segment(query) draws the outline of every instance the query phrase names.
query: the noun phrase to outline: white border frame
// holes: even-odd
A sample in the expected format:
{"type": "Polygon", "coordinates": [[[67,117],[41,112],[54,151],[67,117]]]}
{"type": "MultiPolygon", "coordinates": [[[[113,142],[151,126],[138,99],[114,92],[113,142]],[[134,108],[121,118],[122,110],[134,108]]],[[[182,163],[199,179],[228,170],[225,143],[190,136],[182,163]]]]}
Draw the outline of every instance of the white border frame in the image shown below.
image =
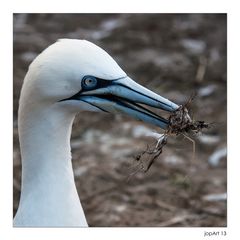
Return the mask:
{"type": "Polygon", "coordinates": [[[236,53],[240,53],[239,48],[240,41],[239,32],[239,13],[237,5],[237,0],[235,5],[227,1],[216,1],[202,0],[197,2],[188,0],[174,1],[170,1],[150,0],[142,2],[140,0],[127,1],[101,0],[97,1],[89,0],[85,1],[69,0],[62,2],[55,0],[49,1],[18,0],[14,1],[10,1],[1,7],[1,42],[0,46],[1,68],[0,120],[1,138],[0,147],[1,151],[0,184],[0,239],[22,240],[54,239],[60,240],[73,239],[128,239],[137,238],[138,240],[151,238],[154,239],[195,239],[235,239],[238,234],[240,209],[239,186],[238,186],[240,171],[239,164],[240,160],[238,150],[240,141],[238,136],[240,123],[239,114],[240,109],[237,105],[239,101],[239,57],[236,53]],[[68,13],[89,13],[94,12],[98,13],[103,12],[109,13],[114,12],[132,12],[187,13],[228,13],[228,217],[228,228],[41,228],[37,229],[33,228],[12,228],[12,221],[12,132],[12,108],[13,104],[12,95],[12,28],[12,14],[21,12],[68,13]],[[204,231],[223,231],[227,230],[227,236],[209,237],[204,237],[204,231]]]}

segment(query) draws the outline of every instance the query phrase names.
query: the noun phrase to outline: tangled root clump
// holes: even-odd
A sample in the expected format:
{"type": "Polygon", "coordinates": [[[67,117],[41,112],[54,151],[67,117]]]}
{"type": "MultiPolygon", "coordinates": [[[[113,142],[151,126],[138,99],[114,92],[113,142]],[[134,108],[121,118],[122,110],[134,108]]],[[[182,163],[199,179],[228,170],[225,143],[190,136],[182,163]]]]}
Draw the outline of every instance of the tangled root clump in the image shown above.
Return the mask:
{"type": "Polygon", "coordinates": [[[169,123],[168,127],[154,145],[148,145],[146,149],[140,153],[134,158],[137,164],[133,173],[131,173],[128,179],[140,171],[147,172],[150,168],[156,159],[158,159],[161,154],[163,150],[163,147],[167,144],[167,140],[169,136],[173,136],[182,135],[193,143],[193,159],[195,154],[195,142],[189,135],[195,135],[203,131],[203,129],[208,129],[210,125],[204,121],[193,121],[189,114],[188,106],[192,100],[191,98],[186,104],[182,105],[176,110],[172,112],[168,119],[169,123]]]}
{"type": "Polygon", "coordinates": [[[209,124],[203,121],[193,121],[189,115],[189,112],[186,106],[182,105],[179,108],[171,114],[169,118],[169,125],[167,130],[165,131],[169,134],[173,134],[177,135],[185,133],[187,134],[189,133],[193,133],[195,134],[201,132],[205,128],[209,128],[209,124]]]}

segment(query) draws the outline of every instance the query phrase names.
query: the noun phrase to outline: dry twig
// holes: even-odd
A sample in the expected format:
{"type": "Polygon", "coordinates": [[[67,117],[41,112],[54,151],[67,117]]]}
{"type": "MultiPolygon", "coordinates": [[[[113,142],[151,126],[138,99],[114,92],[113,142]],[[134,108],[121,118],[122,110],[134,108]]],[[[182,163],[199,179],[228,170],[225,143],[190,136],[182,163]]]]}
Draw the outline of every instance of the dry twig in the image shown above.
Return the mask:
{"type": "Polygon", "coordinates": [[[180,106],[176,111],[172,112],[168,119],[169,123],[168,129],[162,135],[157,141],[156,145],[151,146],[147,146],[146,150],[142,152],[135,157],[135,161],[137,164],[134,171],[129,175],[128,180],[133,176],[140,171],[147,172],[150,168],[154,162],[159,157],[163,150],[163,147],[167,144],[167,140],[169,136],[173,136],[182,135],[191,142],[192,142],[193,148],[192,160],[196,159],[195,158],[195,153],[196,145],[194,140],[189,136],[195,135],[205,129],[209,128],[210,124],[203,121],[194,121],[189,115],[189,109],[188,111],[190,105],[193,100],[194,96],[192,96],[185,104],[180,106]]]}

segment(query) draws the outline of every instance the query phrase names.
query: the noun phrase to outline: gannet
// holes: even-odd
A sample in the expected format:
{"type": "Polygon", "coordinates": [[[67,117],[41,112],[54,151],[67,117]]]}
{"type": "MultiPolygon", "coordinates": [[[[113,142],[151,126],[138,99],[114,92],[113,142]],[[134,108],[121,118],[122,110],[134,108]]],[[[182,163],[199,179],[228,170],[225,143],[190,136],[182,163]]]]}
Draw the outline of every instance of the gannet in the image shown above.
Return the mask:
{"type": "Polygon", "coordinates": [[[174,111],[180,106],[142,86],[130,78],[119,66],[107,52],[89,41],[73,39],[61,39],[44,50],[30,65],[23,84],[19,101],[18,124],[22,164],[22,182],[20,202],[17,212],[14,218],[14,226],[21,227],[84,227],[88,226],[80,200],[75,185],[71,159],[71,153],[70,140],[72,124],[77,113],[84,114],[84,111],[106,112],[115,114],[120,113],[126,114],[134,118],[157,126],[166,130],[169,121],[142,106],[144,105],[170,112],[174,111]]]}

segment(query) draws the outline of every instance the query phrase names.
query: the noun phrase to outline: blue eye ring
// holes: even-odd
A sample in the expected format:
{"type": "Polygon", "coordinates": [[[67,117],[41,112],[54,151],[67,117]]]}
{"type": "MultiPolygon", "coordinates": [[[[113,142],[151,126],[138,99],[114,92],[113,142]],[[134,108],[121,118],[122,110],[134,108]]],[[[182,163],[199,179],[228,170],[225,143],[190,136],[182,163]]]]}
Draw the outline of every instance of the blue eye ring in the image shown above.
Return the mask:
{"type": "Polygon", "coordinates": [[[96,78],[94,76],[86,75],[88,76],[84,76],[82,80],[82,88],[88,90],[90,90],[96,87],[97,86],[97,82],[98,82],[96,78]]]}

